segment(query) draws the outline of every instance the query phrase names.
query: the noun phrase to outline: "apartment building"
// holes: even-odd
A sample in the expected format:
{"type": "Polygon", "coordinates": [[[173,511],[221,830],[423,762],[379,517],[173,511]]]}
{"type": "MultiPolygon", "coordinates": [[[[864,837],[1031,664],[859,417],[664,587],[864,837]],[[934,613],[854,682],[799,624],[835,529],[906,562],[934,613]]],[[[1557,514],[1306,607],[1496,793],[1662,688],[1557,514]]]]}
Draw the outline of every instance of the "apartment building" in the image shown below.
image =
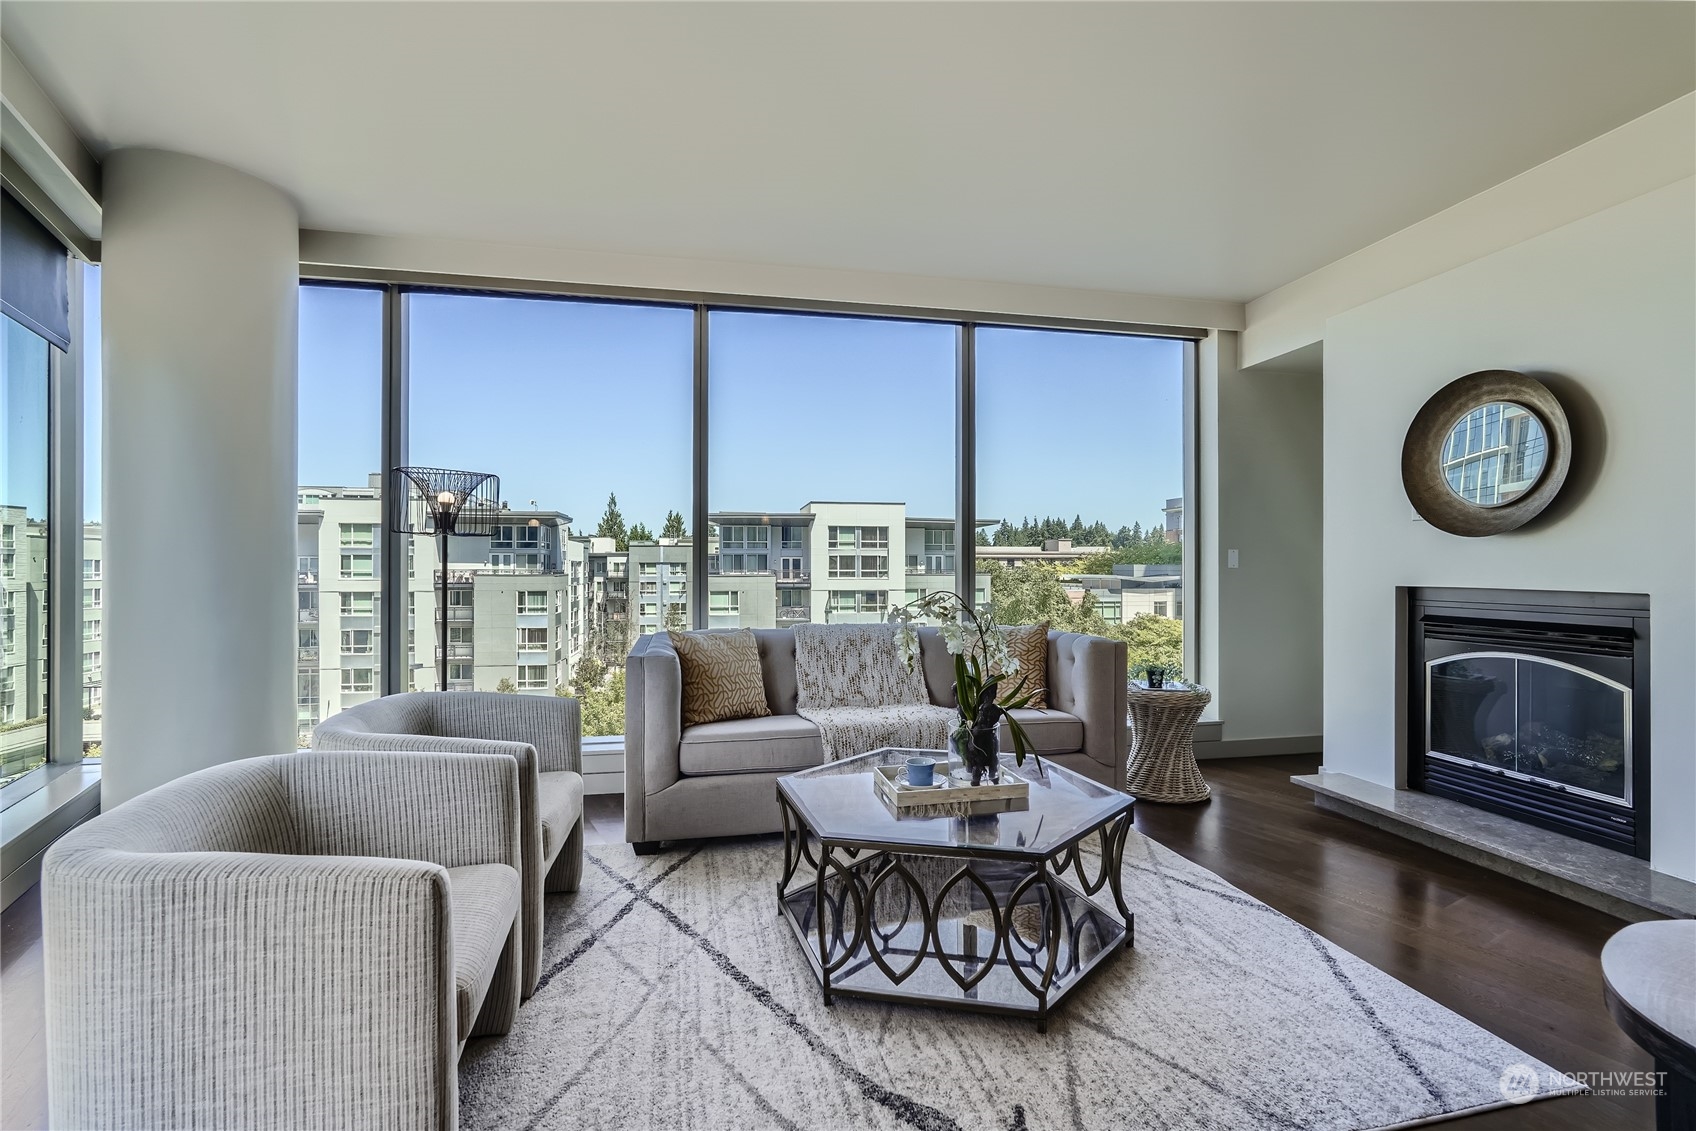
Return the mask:
{"type": "MultiPolygon", "coordinates": [[[[549,511],[508,511],[490,535],[450,538],[444,639],[436,632],[439,573],[434,540],[413,538],[407,546],[407,674],[402,685],[413,690],[434,690],[438,684],[438,662],[446,650],[448,688],[551,694],[568,679],[588,640],[590,617],[586,542],[570,537],[570,516],[549,511]]],[[[302,486],[297,515],[297,596],[298,606],[297,737],[303,740],[320,719],[381,694],[381,536],[383,520],[381,477],[374,474],[366,487],[302,486]]]]}
{"type": "Polygon", "coordinates": [[[1061,574],[1060,582],[1073,602],[1081,602],[1087,594],[1092,598],[1097,612],[1107,624],[1128,623],[1133,617],[1144,614],[1182,619],[1182,565],[1119,565],[1109,575],[1061,574]]]}
{"type": "MultiPolygon", "coordinates": [[[[903,503],[809,502],[793,512],[721,512],[709,515],[708,627],[771,627],[804,623],[866,623],[886,620],[890,609],[939,589],[954,590],[956,561],[954,519],[909,516],[903,503]]],[[[989,599],[989,578],[979,573],[973,599],[980,604],[989,599]]]]}
{"type": "Polygon", "coordinates": [[[46,524],[16,505],[0,507],[0,589],[4,600],[0,610],[0,781],[39,763],[45,758],[47,737],[45,717],[47,702],[47,547],[46,524]]]}

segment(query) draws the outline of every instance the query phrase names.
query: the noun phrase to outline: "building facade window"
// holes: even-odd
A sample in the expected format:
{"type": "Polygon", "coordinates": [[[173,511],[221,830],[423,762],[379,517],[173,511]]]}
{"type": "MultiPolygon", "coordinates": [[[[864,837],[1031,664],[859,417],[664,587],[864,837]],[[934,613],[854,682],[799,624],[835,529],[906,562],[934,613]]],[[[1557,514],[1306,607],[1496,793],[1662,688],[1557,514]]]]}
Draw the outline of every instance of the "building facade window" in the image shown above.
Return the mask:
{"type": "Polygon", "coordinates": [[[359,667],[355,668],[343,668],[341,674],[341,688],[344,693],[360,693],[371,692],[374,688],[374,673],[372,667],[359,667]]]}
{"type": "Polygon", "coordinates": [[[548,676],[549,669],[546,664],[539,665],[520,665],[517,670],[517,687],[521,690],[538,690],[545,689],[550,686],[548,676]]]}
{"type": "Polygon", "coordinates": [[[545,651],[548,643],[548,630],[544,628],[518,628],[518,650],[523,651],[545,651]]]}

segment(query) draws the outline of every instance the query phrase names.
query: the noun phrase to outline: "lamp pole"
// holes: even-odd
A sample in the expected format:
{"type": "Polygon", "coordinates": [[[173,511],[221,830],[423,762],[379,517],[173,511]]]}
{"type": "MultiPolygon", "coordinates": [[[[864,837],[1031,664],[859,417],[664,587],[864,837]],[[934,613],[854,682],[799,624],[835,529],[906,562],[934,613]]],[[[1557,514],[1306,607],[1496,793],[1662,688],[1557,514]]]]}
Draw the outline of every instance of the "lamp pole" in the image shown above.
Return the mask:
{"type": "Polygon", "coordinates": [[[438,665],[439,689],[446,691],[448,684],[448,659],[450,631],[448,605],[448,591],[449,535],[452,531],[455,519],[454,514],[456,499],[453,491],[444,490],[437,495],[435,519],[440,561],[439,584],[439,604],[442,627],[441,644],[438,665]]]}

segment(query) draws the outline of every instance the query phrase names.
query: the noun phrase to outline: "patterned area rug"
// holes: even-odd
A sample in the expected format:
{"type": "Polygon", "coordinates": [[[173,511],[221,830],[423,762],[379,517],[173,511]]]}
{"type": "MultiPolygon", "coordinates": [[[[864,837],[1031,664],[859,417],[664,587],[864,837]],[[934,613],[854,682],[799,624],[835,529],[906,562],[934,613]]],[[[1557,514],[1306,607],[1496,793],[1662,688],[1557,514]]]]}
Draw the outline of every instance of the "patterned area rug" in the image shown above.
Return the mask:
{"type": "Polygon", "coordinates": [[[846,1129],[915,1127],[932,1131],[1032,1128],[1357,1129],[1405,1126],[1506,1104],[1503,1075],[1543,1096],[1580,1090],[1546,1066],[1135,831],[1125,849],[1125,899],[1136,915],[1136,944],[1063,1003],[1044,1036],[1026,1021],[841,998],[827,1009],[804,955],[775,908],[781,849],[776,838],[725,842],[638,859],[626,846],[592,846],[579,894],[551,897],[542,989],[523,1006],[510,1036],[473,1042],[461,1060],[461,1126],[468,1128],[846,1129]]]}

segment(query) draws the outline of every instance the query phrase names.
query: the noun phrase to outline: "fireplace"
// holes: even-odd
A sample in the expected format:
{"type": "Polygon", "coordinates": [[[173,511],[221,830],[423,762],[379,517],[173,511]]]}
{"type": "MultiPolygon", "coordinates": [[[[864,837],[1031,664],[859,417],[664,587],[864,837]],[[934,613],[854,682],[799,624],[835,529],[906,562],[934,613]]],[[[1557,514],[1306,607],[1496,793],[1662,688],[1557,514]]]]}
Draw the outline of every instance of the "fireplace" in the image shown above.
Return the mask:
{"type": "Polygon", "coordinates": [[[1648,858],[1648,597],[1641,595],[1450,589],[1408,590],[1410,661],[1408,666],[1409,786],[1642,857],[1648,858]]]}

